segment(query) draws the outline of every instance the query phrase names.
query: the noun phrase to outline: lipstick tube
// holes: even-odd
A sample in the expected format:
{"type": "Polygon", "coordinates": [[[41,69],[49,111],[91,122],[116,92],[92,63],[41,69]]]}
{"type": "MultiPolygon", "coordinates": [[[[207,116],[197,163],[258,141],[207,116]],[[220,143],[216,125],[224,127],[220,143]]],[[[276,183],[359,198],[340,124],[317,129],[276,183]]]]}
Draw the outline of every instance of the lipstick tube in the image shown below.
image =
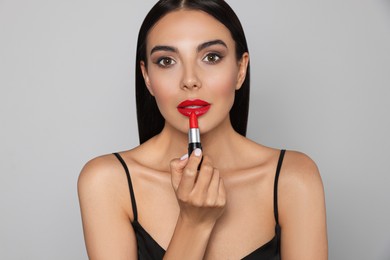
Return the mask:
{"type": "Polygon", "coordinates": [[[190,126],[188,134],[189,141],[188,144],[188,155],[190,156],[194,149],[198,148],[202,149],[200,138],[200,132],[198,127],[198,123],[196,114],[193,111],[190,115],[190,121],[189,119],[190,126]]]}

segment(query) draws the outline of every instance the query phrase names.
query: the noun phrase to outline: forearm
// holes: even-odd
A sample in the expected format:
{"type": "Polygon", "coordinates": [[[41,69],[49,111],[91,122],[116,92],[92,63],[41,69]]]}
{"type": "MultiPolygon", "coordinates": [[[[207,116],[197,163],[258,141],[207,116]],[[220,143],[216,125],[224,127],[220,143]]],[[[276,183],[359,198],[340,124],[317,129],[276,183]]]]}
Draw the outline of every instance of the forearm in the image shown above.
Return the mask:
{"type": "Polygon", "coordinates": [[[193,260],[203,259],[208,243],[214,225],[195,225],[184,220],[179,217],[173,236],[164,257],[165,260],[176,259],[184,259],[193,260]]]}
{"type": "Polygon", "coordinates": [[[207,156],[203,156],[203,163],[199,172],[198,167],[202,159],[201,149],[196,149],[189,158],[183,160],[175,159],[171,161],[172,185],[176,194],[180,208],[180,212],[174,233],[167,250],[164,259],[173,260],[179,259],[198,260],[203,259],[208,245],[211,234],[217,220],[223,213],[226,202],[226,191],[218,170],[213,167],[211,160],[207,156]]]}

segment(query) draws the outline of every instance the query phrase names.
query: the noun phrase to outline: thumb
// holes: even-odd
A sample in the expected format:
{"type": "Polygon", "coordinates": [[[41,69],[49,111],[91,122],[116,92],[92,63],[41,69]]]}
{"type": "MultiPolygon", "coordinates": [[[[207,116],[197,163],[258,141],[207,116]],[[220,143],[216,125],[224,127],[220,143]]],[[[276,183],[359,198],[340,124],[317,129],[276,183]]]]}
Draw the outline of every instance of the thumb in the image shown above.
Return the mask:
{"type": "Polygon", "coordinates": [[[186,154],[181,157],[182,158],[178,158],[171,160],[170,164],[171,174],[171,179],[172,185],[175,191],[177,190],[182,176],[183,170],[187,164],[188,160],[188,154],[186,154]]]}

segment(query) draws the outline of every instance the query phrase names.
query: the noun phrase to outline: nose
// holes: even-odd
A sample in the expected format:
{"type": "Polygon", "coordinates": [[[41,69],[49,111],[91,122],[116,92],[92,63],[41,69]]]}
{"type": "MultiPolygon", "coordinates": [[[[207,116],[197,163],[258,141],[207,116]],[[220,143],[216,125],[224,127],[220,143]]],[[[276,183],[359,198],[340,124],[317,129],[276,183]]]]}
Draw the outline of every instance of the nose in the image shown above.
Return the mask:
{"type": "Polygon", "coordinates": [[[201,88],[201,82],[199,78],[199,74],[197,70],[196,65],[188,65],[184,67],[182,82],[182,88],[185,89],[190,89],[201,88]]]}

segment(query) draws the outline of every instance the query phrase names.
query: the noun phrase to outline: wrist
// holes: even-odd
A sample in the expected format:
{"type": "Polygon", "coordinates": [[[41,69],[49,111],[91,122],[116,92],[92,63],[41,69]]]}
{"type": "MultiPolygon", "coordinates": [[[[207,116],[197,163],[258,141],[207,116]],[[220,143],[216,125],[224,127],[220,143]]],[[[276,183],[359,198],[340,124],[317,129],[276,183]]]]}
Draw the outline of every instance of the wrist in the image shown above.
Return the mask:
{"type": "Polygon", "coordinates": [[[215,223],[199,223],[179,215],[174,234],[166,252],[164,259],[202,259],[208,244],[209,239],[215,223]]]}
{"type": "Polygon", "coordinates": [[[177,225],[181,226],[187,230],[190,230],[194,232],[204,233],[208,234],[207,233],[212,231],[216,223],[216,219],[197,219],[191,218],[187,216],[184,214],[179,214],[178,218],[177,225]]]}

